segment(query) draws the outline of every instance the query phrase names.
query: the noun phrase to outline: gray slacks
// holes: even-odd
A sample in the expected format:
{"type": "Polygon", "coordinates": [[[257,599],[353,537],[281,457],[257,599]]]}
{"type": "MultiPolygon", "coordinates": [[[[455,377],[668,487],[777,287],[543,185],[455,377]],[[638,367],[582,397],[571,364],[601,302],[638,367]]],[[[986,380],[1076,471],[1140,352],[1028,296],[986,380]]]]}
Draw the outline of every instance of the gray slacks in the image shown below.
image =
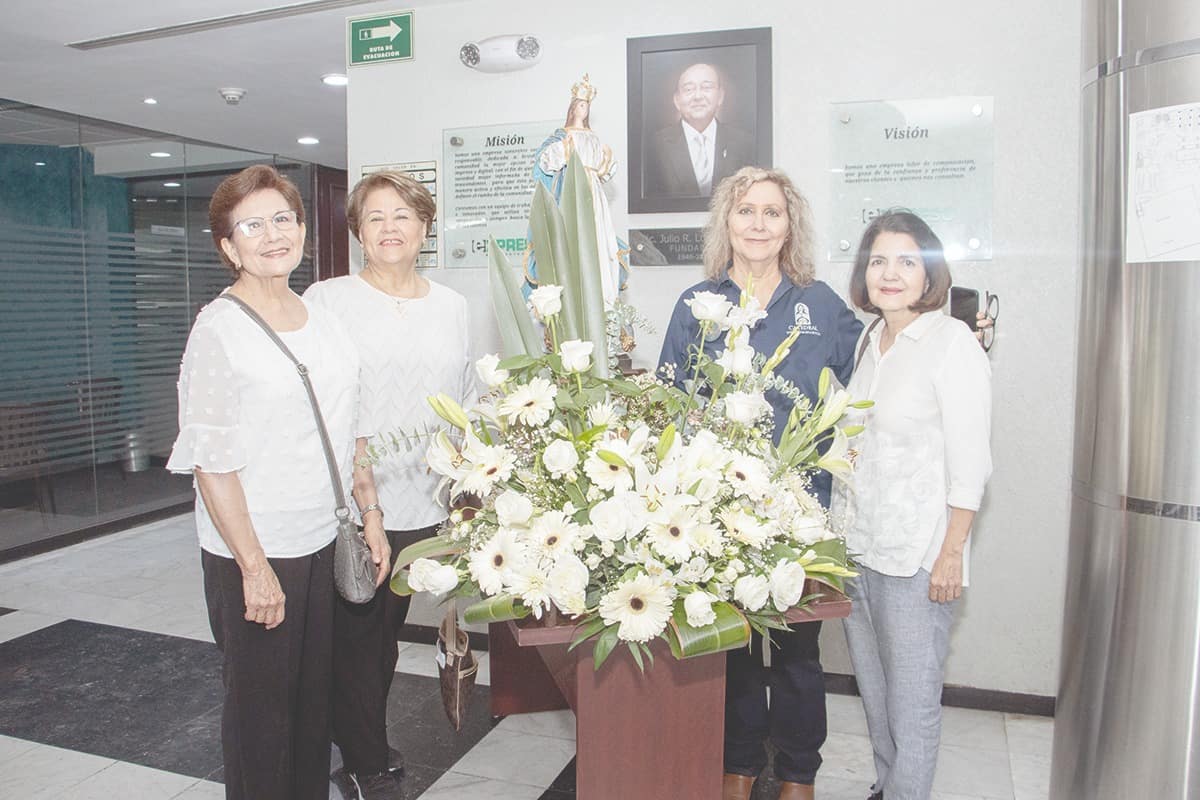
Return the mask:
{"type": "Polygon", "coordinates": [[[860,576],[847,582],[853,609],[844,624],[850,655],[866,715],[877,775],[872,791],[882,790],[885,800],[928,800],[932,789],[941,731],[941,696],[945,663],[957,601],[940,605],[928,598],[930,575],[924,568],[911,577],[892,577],[860,566],[860,576]]]}

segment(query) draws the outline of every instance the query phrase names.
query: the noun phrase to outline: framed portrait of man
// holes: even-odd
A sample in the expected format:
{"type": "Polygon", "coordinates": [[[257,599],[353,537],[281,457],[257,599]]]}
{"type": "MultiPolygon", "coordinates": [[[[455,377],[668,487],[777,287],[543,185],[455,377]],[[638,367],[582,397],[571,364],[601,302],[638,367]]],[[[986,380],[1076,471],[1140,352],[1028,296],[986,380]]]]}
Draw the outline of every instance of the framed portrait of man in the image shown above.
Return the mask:
{"type": "Polygon", "coordinates": [[[630,213],[693,211],[707,210],[713,187],[745,165],[772,165],[772,109],[771,28],[758,28],[634,38],[627,40],[629,207],[630,213]]]}

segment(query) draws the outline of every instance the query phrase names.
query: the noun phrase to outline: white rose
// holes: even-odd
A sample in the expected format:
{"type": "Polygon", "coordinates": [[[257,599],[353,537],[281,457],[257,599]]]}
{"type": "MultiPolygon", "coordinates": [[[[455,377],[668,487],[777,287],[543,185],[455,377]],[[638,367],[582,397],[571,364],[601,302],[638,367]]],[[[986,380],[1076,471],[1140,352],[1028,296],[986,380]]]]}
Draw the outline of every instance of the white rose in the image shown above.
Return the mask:
{"type": "Polygon", "coordinates": [[[766,577],[759,575],[747,575],[738,579],[734,585],[734,600],[748,611],[756,611],[760,609],[766,604],[770,591],[770,584],[766,577]]]}
{"type": "Polygon", "coordinates": [[[731,421],[745,425],[751,425],[771,408],[761,393],[739,392],[730,392],[724,399],[725,407],[725,416],[731,421]]]}
{"type": "Polygon", "coordinates": [[[729,300],[722,295],[710,292],[695,292],[692,298],[684,301],[690,308],[694,317],[701,322],[711,322],[723,325],[733,305],[729,300]]]}
{"type": "Polygon", "coordinates": [[[551,443],[544,451],[542,457],[543,463],[555,478],[560,477],[575,467],[579,460],[578,454],[573,444],[565,440],[559,439],[551,443]]]}
{"type": "Polygon", "coordinates": [[[589,579],[589,570],[575,555],[565,554],[559,558],[547,577],[546,586],[548,594],[558,608],[567,614],[582,614],[586,609],[585,595],[589,579]]]}
{"type": "Polygon", "coordinates": [[[780,560],[772,570],[770,577],[770,591],[775,606],[778,611],[783,612],[795,605],[803,595],[806,574],[804,569],[799,563],[780,560]]]}
{"type": "Polygon", "coordinates": [[[494,504],[498,519],[501,525],[505,527],[522,526],[528,522],[533,512],[533,507],[531,502],[527,497],[512,490],[506,490],[497,497],[494,504]]]}
{"type": "Polygon", "coordinates": [[[630,530],[632,518],[630,504],[631,496],[627,500],[619,495],[599,502],[589,511],[589,516],[596,538],[603,542],[612,542],[624,538],[630,530]]]}
{"type": "Polygon", "coordinates": [[[508,370],[497,368],[500,360],[496,354],[487,354],[480,358],[475,365],[476,372],[482,381],[490,388],[495,388],[506,382],[510,376],[508,370]]]}
{"type": "Polygon", "coordinates": [[[530,293],[529,301],[539,318],[543,320],[560,312],[562,307],[561,300],[562,286],[552,285],[542,285],[530,293]]]}
{"type": "Polygon", "coordinates": [[[687,595],[684,601],[684,607],[686,612],[688,624],[694,627],[700,627],[712,624],[717,619],[712,607],[713,602],[716,598],[712,595],[703,591],[696,591],[687,595]]]}
{"type": "Polygon", "coordinates": [[[591,354],[594,348],[594,343],[577,340],[571,340],[561,343],[560,348],[560,354],[564,370],[573,373],[586,371],[591,365],[591,354]]]}
{"type": "Polygon", "coordinates": [[[748,346],[736,346],[727,349],[715,360],[716,364],[735,376],[746,376],[753,370],[753,359],[755,352],[753,348],[748,346]]]}
{"type": "Polygon", "coordinates": [[[442,595],[456,588],[459,581],[457,573],[453,566],[441,564],[431,559],[422,558],[416,560],[410,565],[409,586],[415,591],[429,592],[435,595],[442,595]]]}

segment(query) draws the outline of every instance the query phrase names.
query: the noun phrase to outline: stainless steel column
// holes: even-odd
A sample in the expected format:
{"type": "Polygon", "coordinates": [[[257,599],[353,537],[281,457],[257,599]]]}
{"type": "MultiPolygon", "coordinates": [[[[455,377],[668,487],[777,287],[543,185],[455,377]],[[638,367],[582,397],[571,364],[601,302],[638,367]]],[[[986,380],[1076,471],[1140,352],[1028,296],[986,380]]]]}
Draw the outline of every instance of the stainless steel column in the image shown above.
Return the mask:
{"type": "Polygon", "coordinates": [[[1200,101],[1200,3],[1195,0],[1084,0],[1082,260],[1071,537],[1051,792],[1052,800],[1156,800],[1200,798],[1200,262],[1126,263],[1125,246],[1129,113],[1200,101]]]}

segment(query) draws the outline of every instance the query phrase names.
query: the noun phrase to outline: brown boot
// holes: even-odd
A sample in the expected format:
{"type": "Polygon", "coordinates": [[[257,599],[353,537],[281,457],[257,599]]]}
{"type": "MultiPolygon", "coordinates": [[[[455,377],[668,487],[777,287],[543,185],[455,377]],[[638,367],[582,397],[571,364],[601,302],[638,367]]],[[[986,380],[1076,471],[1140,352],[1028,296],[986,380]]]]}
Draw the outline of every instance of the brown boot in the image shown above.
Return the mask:
{"type": "Polygon", "coordinates": [[[814,786],[810,784],[803,784],[786,781],[782,781],[779,800],[814,800],[814,786]]]}
{"type": "Polygon", "coordinates": [[[725,773],[723,778],[722,793],[722,800],[750,800],[755,779],[754,777],[731,773],[725,773]]]}

